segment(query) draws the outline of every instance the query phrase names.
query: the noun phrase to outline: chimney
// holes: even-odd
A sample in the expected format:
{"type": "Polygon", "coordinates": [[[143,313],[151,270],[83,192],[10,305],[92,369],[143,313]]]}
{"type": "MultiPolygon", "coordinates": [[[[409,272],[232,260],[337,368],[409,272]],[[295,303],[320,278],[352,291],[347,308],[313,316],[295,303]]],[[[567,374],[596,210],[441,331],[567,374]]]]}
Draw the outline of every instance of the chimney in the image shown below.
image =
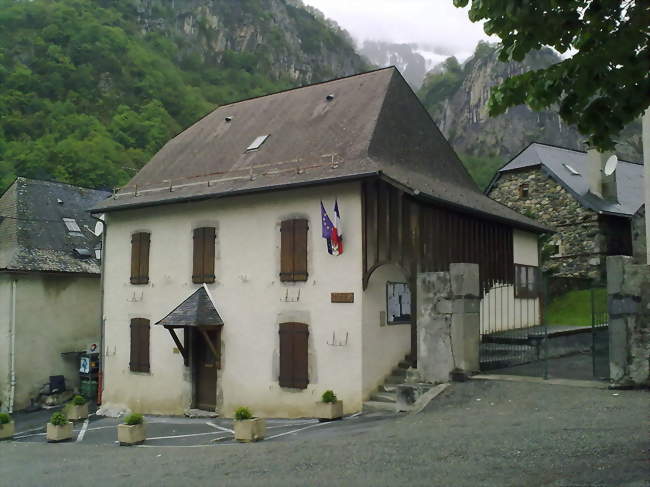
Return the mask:
{"type": "Polygon", "coordinates": [[[607,161],[613,154],[612,152],[601,152],[595,149],[590,149],[587,153],[588,159],[586,176],[589,186],[589,191],[593,194],[605,200],[613,202],[618,202],[617,193],[616,170],[609,176],[604,173],[605,165],[607,161]]]}

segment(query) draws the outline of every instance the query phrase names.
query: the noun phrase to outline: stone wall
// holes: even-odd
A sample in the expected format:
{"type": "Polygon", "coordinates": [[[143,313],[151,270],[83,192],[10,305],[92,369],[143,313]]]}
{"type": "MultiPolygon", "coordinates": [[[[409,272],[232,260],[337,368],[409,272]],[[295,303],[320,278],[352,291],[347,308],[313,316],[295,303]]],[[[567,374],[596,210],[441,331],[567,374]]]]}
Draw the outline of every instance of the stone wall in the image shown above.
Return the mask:
{"type": "Polygon", "coordinates": [[[605,262],[602,254],[606,249],[596,212],[587,209],[580,205],[572,195],[553,179],[543,172],[540,167],[505,173],[501,175],[489,193],[490,197],[521,213],[556,229],[558,233],[544,239],[542,243],[542,269],[551,273],[556,277],[590,279],[602,279],[605,262]],[[520,185],[528,183],[528,197],[520,197],[520,185]],[[558,242],[560,247],[560,254],[556,257],[554,246],[558,242]]]}
{"type": "Polygon", "coordinates": [[[632,233],[632,239],[633,255],[635,263],[640,264],[646,264],[647,258],[646,235],[645,212],[645,205],[643,205],[633,217],[631,221],[632,233]]]}
{"type": "Polygon", "coordinates": [[[616,386],[650,386],[650,266],[643,264],[635,264],[632,257],[622,256],[615,256],[607,258],[607,280],[610,342],[610,376],[616,386]]]}

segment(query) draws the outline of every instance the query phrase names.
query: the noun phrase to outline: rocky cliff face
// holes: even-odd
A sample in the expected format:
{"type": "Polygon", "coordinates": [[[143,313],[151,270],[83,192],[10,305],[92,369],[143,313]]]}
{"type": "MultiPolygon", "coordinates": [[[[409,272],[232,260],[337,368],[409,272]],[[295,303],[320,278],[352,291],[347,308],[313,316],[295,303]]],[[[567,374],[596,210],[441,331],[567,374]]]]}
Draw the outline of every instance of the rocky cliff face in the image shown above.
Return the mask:
{"type": "Polygon", "coordinates": [[[420,89],[428,69],[427,60],[420,54],[416,50],[418,45],[412,44],[400,44],[378,41],[365,41],[359,51],[364,56],[373,64],[381,67],[394,66],[399,70],[409,84],[415,89],[420,89]]]}
{"type": "MultiPolygon", "coordinates": [[[[546,49],[532,53],[521,63],[514,62],[504,63],[498,61],[496,47],[481,42],[475,52],[462,66],[451,59],[429,73],[419,94],[441,130],[460,154],[484,157],[499,157],[505,161],[520,151],[531,142],[535,141],[582,150],[584,137],[580,135],[574,127],[568,126],[552,111],[534,112],[525,106],[518,106],[497,117],[489,117],[487,110],[487,103],[492,88],[508,77],[532,70],[545,68],[561,60],[553,51],[546,49]]],[[[634,135],[619,146],[618,151],[622,157],[634,161],[640,158],[634,135]]]]}
{"type": "Polygon", "coordinates": [[[133,0],[139,25],[146,34],[160,34],[172,39],[181,49],[182,56],[195,56],[202,63],[219,66],[241,60],[230,60],[229,53],[247,54],[246,64],[257,70],[262,70],[276,79],[285,78],[293,84],[304,84],[363,71],[367,67],[362,58],[357,54],[347,33],[323,17],[318,11],[305,7],[299,0],[170,0],[133,0]]]}

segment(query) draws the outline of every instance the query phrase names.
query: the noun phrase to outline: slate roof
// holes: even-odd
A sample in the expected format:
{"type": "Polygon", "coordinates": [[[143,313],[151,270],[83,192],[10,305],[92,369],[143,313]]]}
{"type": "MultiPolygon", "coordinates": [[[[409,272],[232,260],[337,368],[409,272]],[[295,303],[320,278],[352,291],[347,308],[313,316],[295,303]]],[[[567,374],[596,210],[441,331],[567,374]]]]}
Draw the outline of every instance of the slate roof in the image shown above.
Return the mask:
{"type": "Polygon", "coordinates": [[[643,164],[619,160],[616,172],[618,203],[608,201],[589,192],[589,185],[584,176],[587,170],[588,158],[587,153],[570,149],[538,143],[532,143],[498,171],[495,177],[486,190],[488,194],[502,173],[539,166],[575,197],[578,202],[587,208],[600,213],[628,217],[634,215],[644,202],[643,164]],[[566,165],[578,171],[578,175],[573,174],[566,165]]]}
{"type": "Polygon", "coordinates": [[[203,285],[194,292],[166,316],[155,324],[173,328],[186,327],[219,326],[224,324],[222,319],[219,314],[205,285],[203,285]]]}
{"type": "Polygon", "coordinates": [[[56,182],[18,178],[0,197],[0,270],[56,272],[95,274],[100,274],[100,266],[94,255],[94,247],[99,241],[92,231],[97,223],[86,210],[109,196],[109,192],[93,190],[56,182]],[[69,232],[62,218],[70,218],[75,220],[81,232],[69,232]],[[90,251],[91,257],[81,258],[74,249],[86,249],[90,251]]]}
{"type": "Polygon", "coordinates": [[[486,197],[478,188],[419,100],[396,69],[391,67],[221,106],[168,142],[114,197],[95,206],[94,213],[269,190],[378,176],[385,176],[398,182],[413,193],[419,192],[460,209],[536,231],[547,231],[546,227],[486,197]],[[257,136],[270,135],[258,150],[245,150],[257,136]]]}

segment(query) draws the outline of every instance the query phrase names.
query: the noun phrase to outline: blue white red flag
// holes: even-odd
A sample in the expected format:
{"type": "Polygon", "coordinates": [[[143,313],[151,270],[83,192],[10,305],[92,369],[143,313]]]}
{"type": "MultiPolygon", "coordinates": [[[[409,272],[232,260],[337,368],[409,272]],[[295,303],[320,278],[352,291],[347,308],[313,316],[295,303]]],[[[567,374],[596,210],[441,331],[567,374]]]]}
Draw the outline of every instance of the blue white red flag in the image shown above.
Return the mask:
{"type": "Polygon", "coordinates": [[[334,223],[329,217],[321,201],[322,233],[322,237],[326,239],[328,253],[332,255],[339,255],[343,253],[343,238],[342,234],[340,214],[337,201],[335,202],[334,213],[334,223]]]}

